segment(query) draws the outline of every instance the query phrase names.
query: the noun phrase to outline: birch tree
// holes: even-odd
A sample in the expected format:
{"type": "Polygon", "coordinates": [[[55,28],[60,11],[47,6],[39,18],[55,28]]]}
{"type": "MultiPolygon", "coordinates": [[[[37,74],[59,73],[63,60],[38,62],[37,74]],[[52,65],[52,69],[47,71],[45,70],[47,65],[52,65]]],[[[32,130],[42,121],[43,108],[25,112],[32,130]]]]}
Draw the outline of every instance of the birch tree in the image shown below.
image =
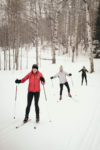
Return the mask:
{"type": "Polygon", "coordinates": [[[39,63],[38,60],[38,14],[37,9],[38,5],[36,1],[37,0],[30,0],[30,10],[31,22],[31,26],[32,32],[31,30],[32,34],[32,41],[34,46],[35,44],[36,50],[36,63],[38,64],[39,63]]]}
{"type": "Polygon", "coordinates": [[[94,67],[93,56],[93,52],[92,39],[92,32],[90,18],[90,11],[89,13],[90,10],[89,1],[85,0],[83,0],[85,4],[86,10],[86,24],[87,28],[88,42],[88,47],[89,53],[90,67],[90,71],[91,73],[94,72],[94,67]]]}
{"type": "Polygon", "coordinates": [[[98,10],[96,15],[96,19],[94,32],[94,36],[95,48],[95,52],[100,49],[100,1],[99,3],[98,10]]]}

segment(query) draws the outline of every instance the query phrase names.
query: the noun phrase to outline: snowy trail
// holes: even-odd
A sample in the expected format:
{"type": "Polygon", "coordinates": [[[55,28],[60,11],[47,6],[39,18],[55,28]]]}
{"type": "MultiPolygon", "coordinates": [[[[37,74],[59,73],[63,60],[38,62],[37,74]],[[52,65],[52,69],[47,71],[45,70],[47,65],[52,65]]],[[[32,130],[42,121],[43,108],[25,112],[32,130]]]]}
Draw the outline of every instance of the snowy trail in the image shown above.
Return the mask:
{"type": "Polygon", "coordinates": [[[83,65],[81,61],[75,64],[62,62],[65,68],[70,67],[68,72],[72,72],[73,76],[72,75],[73,85],[71,79],[72,78],[68,78],[68,82],[69,82],[73,99],[68,98],[66,88],[64,88],[63,93],[63,99],[58,104],[57,102],[59,99],[59,84],[58,79],[54,79],[51,83],[50,76],[56,73],[60,62],[56,65],[49,65],[46,70],[45,69],[48,64],[43,64],[40,69],[44,74],[46,78],[46,83],[45,88],[47,96],[47,100],[46,102],[42,85],[41,88],[41,94],[39,103],[40,107],[40,122],[37,126],[37,129],[33,129],[36,124],[35,121],[34,104],[34,100],[31,107],[30,117],[32,121],[18,129],[14,128],[23,121],[27,100],[27,87],[28,83],[27,82],[18,86],[17,100],[16,107],[16,120],[13,119],[14,112],[15,96],[15,90],[16,86],[14,81],[17,77],[21,78],[29,72],[27,70],[23,71],[15,71],[11,72],[7,71],[3,72],[2,70],[0,73],[0,84],[1,82],[0,91],[0,149],[5,150],[42,150],[40,149],[47,150],[89,150],[100,150],[100,91],[99,93],[100,85],[100,76],[99,61],[95,61],[96,67],[96,72],[92,74],[88,74],[88,86],[85,85],[81,86],[80,83],[81,79],[81,75],[75,71],[83,65]]]}

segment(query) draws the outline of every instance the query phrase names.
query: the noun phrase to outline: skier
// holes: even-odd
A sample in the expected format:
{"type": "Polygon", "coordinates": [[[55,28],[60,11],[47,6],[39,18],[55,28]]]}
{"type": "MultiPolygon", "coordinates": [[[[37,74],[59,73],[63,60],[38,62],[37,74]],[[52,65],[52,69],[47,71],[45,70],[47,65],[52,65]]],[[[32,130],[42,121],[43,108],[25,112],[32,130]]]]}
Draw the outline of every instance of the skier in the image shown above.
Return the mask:
{"type": "Polygon", "coordinates": [[[42,74],[42,72],[41,74],[38,70],[38,66],[37,64],[33,64],[31,72],[29,73],[23,78],[21,80],[17,79],[16,78],[15,83],[23,83],[27,80],[29,79],[28,91],[27,98],[27,105],[25,115],[25,117],[23,121],[25,123],[27,122],[29,118],[29,114],[32,101],[33,97],[34,97],[35,102],[35,106],[36,120],[37,124],[39,121],[39,108],[38,104],[40,95],[40,80],[42,84],[45,84],[45,80],[42,74]]]}
{"type": "Polygon", "coordinates": [[[72,97],[70,93],[70,88],[68,83],[66,79],[66,75],[69,76],[73,75],[70,73],[69,74],[63,71],[63,66],[60,66],[60,68],[59,72],[55,75],[49,78],[52,79],[58,77],[59,78],[60,88],[60,98],[58,99],[62,100],[62,96],[63,86],[64,84],[67,88],[68,92],[68,96],[71,97],[72,97]]]}
{"type": "Polygon", "coordinates": [[[87,77],[86,72],[88,72],[88,71],[85,67],[84,65],[83,68],[78,72],[82,72],[82,78],[81,85],[83,85],[83,81],[85,77],[86,86],[87,84],[87,77]]]}

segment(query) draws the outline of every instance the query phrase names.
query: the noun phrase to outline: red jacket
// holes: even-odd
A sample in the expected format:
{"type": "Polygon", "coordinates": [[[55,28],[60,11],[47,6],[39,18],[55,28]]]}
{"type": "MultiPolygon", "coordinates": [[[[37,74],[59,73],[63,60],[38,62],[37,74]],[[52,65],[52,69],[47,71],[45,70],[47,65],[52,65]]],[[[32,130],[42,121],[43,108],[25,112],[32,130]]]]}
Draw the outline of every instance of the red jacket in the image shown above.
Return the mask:
{"type": "Polygon", "coordinates": [[[27,80],[29,79],[28,91],[31,92],[40,92],[40,77],[43,77],[42,72],[41,74],[38,70],[36,73],[33,73],[31,70],[31,72],[27,74],[23,79],[22,77],[21,83],[23,83],[27,80]]]}

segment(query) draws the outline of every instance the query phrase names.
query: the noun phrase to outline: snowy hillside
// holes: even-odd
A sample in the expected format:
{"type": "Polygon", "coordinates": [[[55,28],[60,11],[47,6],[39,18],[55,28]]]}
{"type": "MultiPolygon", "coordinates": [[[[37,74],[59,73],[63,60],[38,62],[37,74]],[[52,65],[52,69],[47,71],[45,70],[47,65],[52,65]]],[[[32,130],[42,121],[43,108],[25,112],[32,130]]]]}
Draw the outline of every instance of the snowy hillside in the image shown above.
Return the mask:
{"type": "Polygon", "coordinates": [[[14,115],[15,107],[15,93],[16,87],[15,80],[16,78],[20,79],[26,75],[31,69],[31,65],[33,64],[33,60],[31,58],[29,64],[30,66],[28,70],[16,71],[1,71],[0,74],[0,135],[0,149],[3,150],[64,150],[100,150],[100,91],[100,60],[94,60],[95,68],[95,72],[91,74],[89,73],[87,74],[88,80],[88,85],[81,86],[81,75],[78,71],[85,65],[89,71],[89,63],[88,58],[84,57],[77,59],[75,63],[71,63],[70,59],[64,56],[57,56],[57,64],[53,65],[50,61],[46,61],[42,60],[41,65],[39,69],[43,74],[46,80],[45,88],[47,97],[47,102],[45,99],[44,92],[41,84],[41,92],[39,104],[40,108],[40,124],[36,125],[35,120],[34,99],[31,108],[30,115],[31,121],[18,129],[15,129],[17,125],[21,124],[24,118],[26,105],[27,101],[27,93],[28,81],[23,84],[18,85],[17,97],[16,106],[16,119],[13,119],[14,115]],[[50,78],[51,76],[56,74],[59,70],[59,65],[63,65],[65,72],[72,73],[72,77],[67,77],[70,87],[73,98],[69,98],[66,87],[64,87],[62,101],[59,101],[59,80],[56,78],[51,81],[50,78]],[[34,129],[35,124],[38,128],[34,129]]]}

